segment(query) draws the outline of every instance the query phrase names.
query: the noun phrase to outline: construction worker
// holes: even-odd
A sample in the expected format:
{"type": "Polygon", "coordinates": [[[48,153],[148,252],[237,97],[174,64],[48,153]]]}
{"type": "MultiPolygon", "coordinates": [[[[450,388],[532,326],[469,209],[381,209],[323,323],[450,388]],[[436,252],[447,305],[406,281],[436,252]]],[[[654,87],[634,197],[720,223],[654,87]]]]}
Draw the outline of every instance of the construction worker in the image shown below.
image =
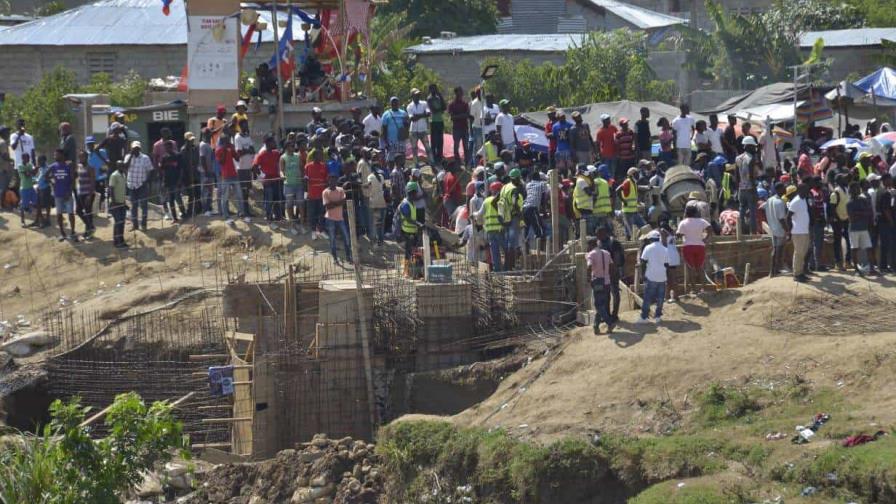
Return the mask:
{"type": "Polygon", "coordinates": [[[481,208],[476,214],[477,221],[482,222],[488,243],[491,257],[492,271],[498,272],[502,270],[501,265],[501,255],[502,251],[506,246],[506,242],[504,230],[503,206],[500,201],[500,194],[503,188],[503,183],[496,181],[490,183],[489,188],[490,195],[485,200],[481,208]]]}
{"type": "Polygon", "coordinates": [[[523,225],[522,218],[522,209],[524,201],[525,187],[521,179],[521,172],[517,167],[509,171],[510,181],[501,188],[500,201],[503,205],[503,214],[505,228],[506,248],[506,254],[505,269],[509,271],[514,269],[516,252],[520,245],[520,232],[523,225]]]}
{"type": "Polygon", "coordinates": [[[621,198],[622,202],[622,210],[624,221],[624,227],[627,240],[632,240],[633,229],[639,229],[645,225],[645,223],[639,212],[638,201],[638,189],[637,179],[639,172],[638,168],[633,167],[628,169],[625,181],[617,188],[617,192],[621,198]]]}
{"type": "Polygon", "coordinates": [[[573,204],[574,216],[586,220],[586,228],[589,233],[593,232],[595,225],[594,211],[595,201],[595,186],[593,178],[594,172],[592,172],[583,164],[579,164],[577,168],[577,175],[575,185],[573,191],[573,204]]]}
{"type": "Polygon", "coordinates": [[[857,177],[856,180],[862,181],[866,180],[869,175],[875,172],[872,162],[873,158],[872,154],[866,151],[859,154],[858,161],[855,167],[857,177]]]}
{"type": "Polygon", "coordinates": [[[589,167],[594,186],[594,229],[589,229],[589,234],[593,232],[596,234],[596,230],[600,228],[606,228],[612,235],[612,205],[611,192],[609,182],[600,175],[599,171],[595,166],[589,167]]]}
{"type": "Polygon", "coordinates": [[[493,165],[501,160],[497,143],[498,138],[497,136],[497,132],[492,132],[488,134],[487,139],[480,150],[477,154],[483,158],[483,164],[489,165],[493,165]]]}
{"type": "Polygon", "coordinates": [[[404,254],[406,262],[411,258],[415,247],[419,246],[419,238],[423,225],[417,220],[417,211],[414,202],[417,198],[419,190],[419,186],[417,182],[411,181],[406,184],[406,196],[399,205],[398,210],[400,214],[400,227],[404,240],[404,254]]]}

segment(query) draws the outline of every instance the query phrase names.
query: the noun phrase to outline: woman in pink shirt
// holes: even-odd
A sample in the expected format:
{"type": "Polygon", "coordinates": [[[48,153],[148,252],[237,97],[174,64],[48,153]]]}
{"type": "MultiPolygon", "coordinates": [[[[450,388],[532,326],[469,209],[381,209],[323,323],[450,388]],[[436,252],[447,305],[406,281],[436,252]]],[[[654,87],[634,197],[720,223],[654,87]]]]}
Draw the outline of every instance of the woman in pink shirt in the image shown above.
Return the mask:
{"type": "MultiPolygon", "coordinates": [[[[677,230],[676,235],[684,238],[682,253],[685,264],[696,272],[702,273],[705,259],[705,252],[704,233],[711,232],[711,227],[710,223],[699,217],[699,209],[695,206],[689,206],[685,208],[685,218],[679,224],[677,230]]],[[[698,277],[702,278],[702,274],[698,277]]]]}

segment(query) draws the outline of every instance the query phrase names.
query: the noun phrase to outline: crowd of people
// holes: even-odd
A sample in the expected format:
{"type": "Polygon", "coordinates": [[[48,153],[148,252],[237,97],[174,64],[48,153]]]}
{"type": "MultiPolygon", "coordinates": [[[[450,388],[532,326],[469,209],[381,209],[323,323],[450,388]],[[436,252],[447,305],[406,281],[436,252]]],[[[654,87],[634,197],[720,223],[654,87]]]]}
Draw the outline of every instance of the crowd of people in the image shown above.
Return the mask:
{"type": "Polygon", "coordinates": [[[352,261],[346,201],[352,201],[358,232],[374,250],[388,239],[403,242],[406,259],[418,253],[422,235],[444,228],[456,233],[469,261],[487,261],[495,272],[518,269],[522,253],[542,249],[556,232],[563,244],[583,231],[593,239],[590,257],[596,298],[613,298],[613,308],[600,312],[602,320],[615,324],[624,257],[619,241],[640,238],[645,244],[641,257],[645,265],[645,306],[656,304],[655,319],[661,319],[667,269],[684,264],[702,275],[706,241],[711,234],[770,234],[773,243],[772,274],[791,273],[797,281],[807,281],[809,273],[830,268],[822,252],[826,229],[834,239],[833,265],[842,270],[852,266],[861,275],[892,271],[896,264],[896,202],[893,190],[892,155],[857,154],[838,147],[816,153],[815,142],[805,141],[795,156],[786,159],[770,124],[754,125],[730,115],[724,125],[715,114],[706,121],[693,119],[686,104],[675,118],[660,117],[654,124],[646,107],[632,126],[628,118],[603,115],[594,132],[579,113],[549,107],[544,131],[549,143],[548,152],[517,136],[510,102],[473,90],[468,95],[458,86],[449,100],[432,84],[426,94],[411,88],[407,102],[392,96],[387,108],[351,109],[350,117],[327,118],[315,107],[308,125],[292,128],[282,139],[269,132],[257,146],[244,101],[237,102],[232,114],[221,104],[196,137],[191,131],[176,139],[164,128],[158,141],[146,146],[128,135],[126,123],[112,122],[105,138],[76,141],[70,124],[60,123],[58,149],[38,156],[24,120],[17,121],[14,131],[0,127],[0,187],[7,189],[0,202],[16,201],[23,225],[47,227],[54,207],[61,240],[78,241],[76,214],[84,224],[80,239],[93,240],[96,212],[107,212],[113,220],[113,244],[124,249],[127,220],[134,231],[146,230],[149,201],[155,201],[172,224],[201,216],[220,216],[229,224],[261,217],[271,228],[328,241],[333,259],[352,261]],[[661,190],[668,168],[687,165],[706,189],[690,193],[682,215],[673,215],[661,190]],[[554,169],[559,182],[555,220],[551,215],[551,192],[546,177],[554,169]],[[790,271],[785,270],[783,250],[789,240],[795,250],[790,271]],[[449,123],[454,152],[444,153],[444,136],[449,123]]]}

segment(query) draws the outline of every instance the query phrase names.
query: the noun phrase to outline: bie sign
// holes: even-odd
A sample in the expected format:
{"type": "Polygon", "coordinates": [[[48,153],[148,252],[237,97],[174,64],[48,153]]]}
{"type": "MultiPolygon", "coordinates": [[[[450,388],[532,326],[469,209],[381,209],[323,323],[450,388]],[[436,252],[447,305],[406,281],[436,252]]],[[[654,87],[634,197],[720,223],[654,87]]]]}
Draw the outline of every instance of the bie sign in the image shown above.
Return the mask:
{"type": "Polygon", "coordinates": [[[168,110],[166,111],[154,111],[152,115],[152,122],[162,122],[179,121],[180,119],[178,110],[168,110]]]}
{"type": "Polygon", "coordinates": [[[239,78],[238,59],[238,19],[234,17],[196,16],[188,16],[188,85],[191,90],[237,90],[239,78]]]}

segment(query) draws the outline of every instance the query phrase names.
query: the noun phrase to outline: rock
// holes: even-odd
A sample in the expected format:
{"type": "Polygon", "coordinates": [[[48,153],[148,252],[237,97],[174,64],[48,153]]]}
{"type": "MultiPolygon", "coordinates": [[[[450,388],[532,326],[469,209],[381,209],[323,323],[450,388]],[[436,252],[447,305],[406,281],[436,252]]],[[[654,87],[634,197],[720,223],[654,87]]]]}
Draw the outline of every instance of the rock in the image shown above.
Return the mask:
{"type": "Polygon", "coordinates": [[[306,487],[310,485],[310,482],[308,477],[304,476],[299,476],[296,480],[296,486],[299,487],[306,487]]]}
{"type": "Polygon", "coordinates": [[[311,443],[312,446],[323,449],[329,447],[330,441],[322,434],[316,434],[312,440],[311,443]]]}
{"type": "Polygon", "coordinates": [[[160,495],[164,493],[159,475],[153,472],[147,471],[143,472],[143,481],[135,487],[136,495],[140,498],[147,498],[160,495]]]}
{"type": "Polygon", "coordinates": [[[324,451],[320,451],[310,452],[306,451],[298,454],[298,459],[300,463],[312,463],[322,457],[325,453],[324,451]]]}
{"type": "Polygon", "coordinates": [[[328,486],[314,488],[310,487],[302,487],[295,490],[290,502],[293,504],[302,504],[312,502],[318,499],[332,495],[335,491],[335,487],[332,485],[326,485],[328,486]]]}
{"type": "Polygon", "coordinates": [[[265,504],[264,500],[260,497],[256,495],[252,495],[254,496],[251,496],[248,502],[248,504],[265,504]]]}
{"type": "Polygon", "coordinates": [[[350,459],[350,452],[347,450],[340,450],[337,454],[338,458],[344,461],[350,459]]]}
{"type": "Polygon", "coordinates": [[[38,351],[42,348],[52,343],[53,339],[47,331],[34,331],[13,338],[0,346],[1,349],[16,357],[24,357],[29,356],[38,351]]]}
{"type": "Polygon", "coordinates": [[[320,476],[315,477],[310,480],[310,485],[313,487],[323,487],[327,485],[328,483],[326,476],[322,475],[318,475],[320,476]]]}
{"type": "Polygon", "coordinates": [[[352,476],[356,479],[360,480],[363,478],[363,474],[362,470],[361,465],[357,464],[353,467],[352,476]]]}
{"type": "Polygon", "coordinates": [[[341,448],[347,448],[351,446],[352,446],[354,440],[350,437],[344,437],[337,442],[337,445],[341,448]]]}
{"type": "Polygon", "coordinates": [[[187,464],[179,462],[167,462],[164,466],[165,481],[167,485],[177,490],[185,491],[189,491],[193,490],[193,477],[187,464]]]}

